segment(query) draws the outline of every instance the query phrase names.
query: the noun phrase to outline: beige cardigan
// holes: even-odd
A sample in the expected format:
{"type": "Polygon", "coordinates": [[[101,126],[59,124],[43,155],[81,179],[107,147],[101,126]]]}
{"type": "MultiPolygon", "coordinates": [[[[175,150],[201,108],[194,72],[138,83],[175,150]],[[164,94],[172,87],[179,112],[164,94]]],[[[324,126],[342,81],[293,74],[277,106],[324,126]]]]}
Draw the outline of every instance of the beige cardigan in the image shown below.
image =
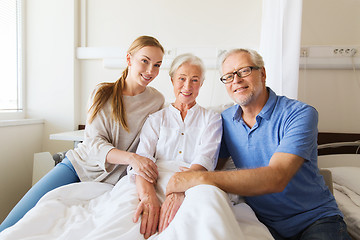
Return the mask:
{"type": "Polygon", "coordinates": [[[125,174],[127,165],[117,165],[106,163],[106,157],[109,151],[114,148],[131,152],[135,152],[138,144],[140,131],[148,115],[161,109],[164,103],[164,98],[161,93],[151,87],[147,87],[145,91],[135,96],[123,96],[124,103],[127,115],[127,122],[130,132],[126,132],[119,123],[115,122],[111,116],[111,105],[109,100],[103,108],[96,116],[91,124],[87,123],[85,130],[85,138],[83,142],[78,145],[76,149],[68,151],[66,155],[74,167],[81,181],[96,181],[114,184],[125,174]]]}

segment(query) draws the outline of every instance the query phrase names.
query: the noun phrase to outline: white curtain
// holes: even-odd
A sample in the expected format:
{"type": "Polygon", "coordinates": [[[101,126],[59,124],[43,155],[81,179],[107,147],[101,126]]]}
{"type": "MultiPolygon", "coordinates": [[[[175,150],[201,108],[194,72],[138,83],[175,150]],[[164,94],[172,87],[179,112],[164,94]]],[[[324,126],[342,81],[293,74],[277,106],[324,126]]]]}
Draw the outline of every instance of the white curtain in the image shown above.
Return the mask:
{"type": "Polygon", "coordinates": [[[264,58],[267,75],[267,85],[279,95],[284,95],[290,98],[297,99],[299,70],[300,46],[302,11],[302,0],[263,0],[262,26],[261,33],[260,48],[259,52],[264,58]]]}

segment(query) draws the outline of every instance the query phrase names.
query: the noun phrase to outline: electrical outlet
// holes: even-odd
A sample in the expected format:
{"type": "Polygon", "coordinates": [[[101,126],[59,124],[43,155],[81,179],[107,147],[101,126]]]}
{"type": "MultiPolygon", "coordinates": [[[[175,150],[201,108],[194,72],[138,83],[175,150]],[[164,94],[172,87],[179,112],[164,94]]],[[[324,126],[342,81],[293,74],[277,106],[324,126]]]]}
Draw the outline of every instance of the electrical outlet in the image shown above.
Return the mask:
{"type": "Polygon", "coordinates": [[[357,52],[358,52],[356,48],[350,47],[336,47],[334,48],[333,49],[333,56],[350,57],[355,56],[357,52]]]}
{"type": "Polygon", "coordinates": [[[334,58],[343,57],[341,58],[348,57],[359,57],[360,55],[360,46],[358,45],[352,45],[354,46],[348,45],[342,45],[338,46],[302,46],[300,49],[300,57],[317,58],[334,58]]]}
{"type": "Polygon", "coordinates": [[[301,47],[300,52],[300,57],[308,57],[309,53],[308,50],[309,52],[308,48],[304,47],[301,47]]]}

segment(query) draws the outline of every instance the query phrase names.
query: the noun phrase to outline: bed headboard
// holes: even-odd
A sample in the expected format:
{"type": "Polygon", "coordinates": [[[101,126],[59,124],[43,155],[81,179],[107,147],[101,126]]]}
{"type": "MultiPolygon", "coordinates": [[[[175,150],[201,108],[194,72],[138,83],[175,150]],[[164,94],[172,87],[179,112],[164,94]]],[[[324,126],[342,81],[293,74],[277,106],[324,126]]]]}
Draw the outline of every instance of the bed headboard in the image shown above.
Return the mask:
{"type": "MultiPolygon", "coordinates": [[[[360,133],[339,133],[323,132],[319,132],[318,135],[318,145],[337,142],[350,142],[359,141],[360,139],[360,133]]],[[[339,154],[354,154],[356,151],[358,147],[354,146],[344,146],[342,147],[330,148],[318,149],[318,155],[339,154]]]]}

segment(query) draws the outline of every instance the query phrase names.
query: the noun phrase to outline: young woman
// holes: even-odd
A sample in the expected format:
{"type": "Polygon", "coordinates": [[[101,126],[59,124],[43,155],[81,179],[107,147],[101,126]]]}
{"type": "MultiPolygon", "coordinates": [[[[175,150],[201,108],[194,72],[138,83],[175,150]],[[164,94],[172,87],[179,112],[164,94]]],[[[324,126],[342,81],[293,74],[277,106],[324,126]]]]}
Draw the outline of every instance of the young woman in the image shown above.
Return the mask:
{"type": "Polygon", "coordinates": [[[64,185],[81,181],[96,181],[114,184],[126,173],[126,167],[130,166],[140,175],[150,182],[155,182],[158,173],[156,164],[147,158],[134,154],[139,141],[139,133],[148,115],[161,109],[164,103],[164,97],[156,89],[146,86],[158,75],[164,54],[164,50],[158,40],[149,36],[141,36],[133,42],[127,52],[127,66],[118,80],[112,83],[101,83],[95,90],[91,97],[92,104],[89,111],[85,132],[85,140],[76,149],[68,151],[66,158],[31,188],[14,208],[0,226],[0,232],[16,223],[36,204],[41,197],[51,190],[64,185]]]}

